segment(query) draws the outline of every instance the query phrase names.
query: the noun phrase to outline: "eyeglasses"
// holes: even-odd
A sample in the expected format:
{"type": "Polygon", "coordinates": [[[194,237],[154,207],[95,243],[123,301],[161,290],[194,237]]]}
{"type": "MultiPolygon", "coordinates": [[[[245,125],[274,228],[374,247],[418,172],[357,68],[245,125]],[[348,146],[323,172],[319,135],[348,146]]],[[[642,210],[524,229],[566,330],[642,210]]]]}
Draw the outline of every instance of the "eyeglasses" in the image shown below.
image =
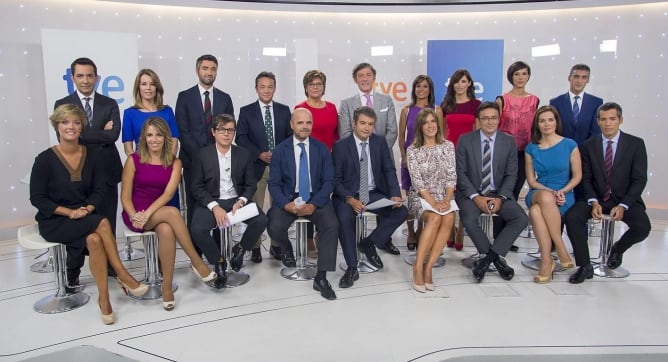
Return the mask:
{"type": "Polygon", "coordinates": [[[306,85],[310,88],[320,88],[324,86],[324,84],[322,83],[310,83],[306,85]]]}
{"type": "Polygon", "coordinates": [[[223,134],[227,133],[228,134],[233,134],[237,131],[236,130],[235,128],[216,128],[215,131],[216,133],[223,134]]]}
{"type": "Polygon", "coordinates": [[[494,121],[498,121],[499,119],[499,117],[497,116],[493,116],[491,117],[480,117],[479,120],[485,122],[494,121]]]}

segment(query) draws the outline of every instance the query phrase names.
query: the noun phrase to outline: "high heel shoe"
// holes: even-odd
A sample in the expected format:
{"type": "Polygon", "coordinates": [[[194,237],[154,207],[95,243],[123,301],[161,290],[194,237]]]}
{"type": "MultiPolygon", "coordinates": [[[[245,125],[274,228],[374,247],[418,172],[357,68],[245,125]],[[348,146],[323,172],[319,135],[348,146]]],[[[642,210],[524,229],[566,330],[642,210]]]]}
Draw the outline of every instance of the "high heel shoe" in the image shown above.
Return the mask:
{"type": "MultiPolygon", "coordinates": [[[[113,311],[109,314],[102,314],[101,312],[101,319],[103,323],[103,324],[108,325],[113,324],[115,321],[115,317],[113,311]]],[[[101,311],[101,307],[98,298],[98,305],[100,308],[101,311]]]]}
{"type": "Polygon", "coordinates": [[[455,246],[456,245],[454,240],[448,240],[446,244],[448,248],[454,248],[455,246]]]}
{"type": "Polygon", "coordinates": [[[424,288],[428,291],[434,291],[435,289],[435,285],[432,283],[425,283],[424,288]]]}
{"type": "Polygon", "coordinates": [[[554,260],[552,262],[550,274],[547,276],[542,276],[539,274],[534,277],[534,281],[535,283],[544,284],[549,282],[553,279],[554,271],[556,267],[556,264],[554,260]]]}
{"type": "Polygon", "coordinates": [[[173,300],[171,301],[164,301],[162,302],[164,310],[169,311],[170,311],[174,310],[175,306],[175,301],[173,300]]]}
{"type": "Polygon", "coordinates": [[[425,293],[426,291],[426,285],[418,285],[413,282],[413,289],[421,293],[425,293]]]}
{"type": "Polygon", "coordinates": [[[196,275],[205,283],[209,284],[210,282],[214,282],[217,278],[218,277],[216,273],[214,271],[210,271],[210,272],[207,276],[203,277],[201,276],[195,267],[191,264],[190,267],[191,271],[196,275]]]}
{"type": "Polygon", "coordinates": [[[563,269],[571,269],[575,267],[574,261],[570,260],[566,262],[561,262],[560,260],[560,264],[563,269]]]}
{"type": "Polygon", "coordinates": [[[141,283],[138,284],[140,285],[136,288],[130,288],[128,285],[118,278],[117,277],[117,282],[126,295],[131,295],[135,297],[140,297],[144,295],[149,289],[148,285],[141,283]]]}
{"type": "Polygon", "coordinates": [[[461,251],[463,248],[463,243],[459,243],[455,242],[454,245],[454,249],[455,247],[456,251],[461,251]]]}

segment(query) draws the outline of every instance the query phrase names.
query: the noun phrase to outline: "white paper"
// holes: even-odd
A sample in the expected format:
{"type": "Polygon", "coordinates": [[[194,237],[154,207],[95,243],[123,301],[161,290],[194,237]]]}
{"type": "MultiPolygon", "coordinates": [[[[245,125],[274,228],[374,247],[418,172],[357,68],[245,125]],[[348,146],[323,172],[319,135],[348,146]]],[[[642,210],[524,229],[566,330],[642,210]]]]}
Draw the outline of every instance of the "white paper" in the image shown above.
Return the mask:
{"type": "Polygon", "coordinates": [[[393,201],[389,199],[385,198],[382,198],[372,203],[365,206],[366,210],[374,210],[386,207],[395,205],[398,201],[393,201]]]}
{"type": "Polygon", "coordinates": [[[255,203],[251,203],[239,209],[238,209],[233,215],[231,211],[227,213],[229,224],[224,226],[228,227],[238,223],[242,222],[258,215],[259,215],[258,209],[255,203]]]}
{"type": "Polygon", "coordinates": [[[458,206],[454,200],[451,200],[450,204],[450,208],[446,211],[444,212],[440,212],[434,209],[427,201],[420,197],[420,201],[422,209],[426,211],[431,211],[436,213],[440,215],[445,215],[451,212],[453,212],[459,210],[458,206]]]}

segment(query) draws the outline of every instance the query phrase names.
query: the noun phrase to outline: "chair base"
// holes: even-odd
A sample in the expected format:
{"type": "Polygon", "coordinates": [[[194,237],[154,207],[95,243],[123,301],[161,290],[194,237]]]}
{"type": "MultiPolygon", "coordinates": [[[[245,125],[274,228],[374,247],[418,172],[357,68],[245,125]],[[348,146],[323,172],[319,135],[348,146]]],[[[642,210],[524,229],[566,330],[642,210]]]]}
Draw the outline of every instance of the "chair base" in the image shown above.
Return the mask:
{"type": "Polygon", "coordinates": [[[122,261],[129,261],[141,259],[145,257],[144,249],[134,248],[130,246],[128,246],[123,249],[119,251],[119,256],[122,261]]]}
{"type": "MultiPolygon", "coordinates": [[[[134,296],[128,293],[128,296],[134,299],[139,300],[149,300],[158,299],[162,297],[162,292],[161,290],[162,286],[162,282],[154,282],[150,283],[145,280],[141,281],[148,285],[149,289],[144,295],[140,296],[134,296]]],[[[178,290],[178,286],[176,283],[172,283],[172,289],[174,292],[178,290]]]]}
{"type": "MultiPolygon", "coordinates": [[[[521,264],[525,267],[532,270],[540,271],[541,259],[528,254],[528,255],[521,259],[521,264]]],[[[557,257],[553,255],[552,258],[556,263],[555,272],[562,272],[566,270],[561,266],[560,262],[557,257]]]]}
{"type": "Polygon", "coordinates": [[[608,278],[624,278],[629,276],[630,272],[623,267],[619,267],[615,269],[611,269],[606,265],[600,264],[595,266],[594,267],[594,273],[596,276],[608,278]]]}
{"type": "Polygon", "coordinates": [[[227,276],[227,280],[224,286],[226,288],[232,288],[240,286],[247,283],[250,278],[249,274],[242,272],[229,271],[226,272],[227,276]]]}
{"type": "MultiPolygon", "coordinates": [[[[404,262],[412,266],[415,265],[416,261],[416,253],[414,253],[404,258],[404,262]]],[[[446,260],[441,255],[436,262],[433,267],[436,268],[442,267],[446,264],[446,260]]]]}
{"type": "Polygon", "coordinates": [[[42,298],[33,304],[33,309],[37,312],[47,314],[52,314],[66,312],[80,307],[84,305],[89,301],[90,297],[88,294],[80,292],[78,293],[70,294],[66,294],[62,296],[54,295],[50,295],[42,298]]]}
{"type": "Polygon", "coordinates": [[[40,261],[37,262],[31,265],[30,269],[32,272],[41,273],[53,273],[54,271],[51,255],[46,260],[40,261]]]}
{"type": "MultiPolygon", "coordinates": [[[[364,274],[373,273],[379,271],[380,269],[372,265],[367,261],[365,260],[361,260],[360,262],[359,260],[357,267],[358,271],[360,274],[364,274]]],[[[339,263],[339,268],[343,271],[347,271],[348,267],[344,260],[344,262],[339,263]]]]}
{"type": "MultiPolygon", "coordinates": [[[[473,267],[474,262],[478,261],[482,257],[477,253],[462,259],[461,262],[462,265],[469,269],[472,269],[473,267]]],[[[491,263],[487,270],[487,272],[497,272],[496,267],[492,264],[491,263]]]]}
{"type": "Polygon", "coordinates": [[[281,276],[287,279],[297,281],[305,281],[314,279],[317,272],[316,267],[312,266],[308,266],[304,268],[283,267],[280,272],[281,276]]]}

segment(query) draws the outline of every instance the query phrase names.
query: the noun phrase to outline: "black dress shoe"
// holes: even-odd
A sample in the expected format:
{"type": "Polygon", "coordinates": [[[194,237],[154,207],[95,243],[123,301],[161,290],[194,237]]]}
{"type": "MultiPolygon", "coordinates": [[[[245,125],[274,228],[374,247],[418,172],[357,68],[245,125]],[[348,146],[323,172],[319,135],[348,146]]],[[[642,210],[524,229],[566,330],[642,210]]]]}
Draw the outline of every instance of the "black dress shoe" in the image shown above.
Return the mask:
{"type": "Polygon", "coordinates": [[[485,261],[483,260],[485,259],[480,259],[475,261],[473,265],[472,272],[474,277],[477,282],[481,282],[483,279],[489,267],[490,263],[485,261]]]}
{"type": "Polygon", "coordinates": [[[227,276],[226,271],[227,265],[226,261],[221,261],[217,263],[216,263],[214,267],[216,273],[218,277],[217,278],[214,282],[213,288],[220,289],[224,288],[227,281],[227,276]]]}
{"type": "Polygon", "coordinates": [[[614,245],[609,255],[607,262],[607,266],[611,269],[615,269],[622,265],[623,253],[615,250],[614,245]]]}
{"type": "Polygon", "coordinates": [[[513,252],[517,252],[519,251],[519,247],[515,245],[512,245],[509,250],[513,252]]]}
{"type": "Polygon", "coordinates": [[[314,279],[313,285],[313,289],[320,292],[321,296],[326,299],[329,300],[334,300],[336,299],[336,295],[331,286],[329,282],[324,278],[322,279],[314,279]]]}
{"type": "Polygon", "coordinates": [[[375,247],[371,241],[367,239],[363,239],[365,240],[360,241],[359,248],[362,253],[364,253],[367,259],[370,264],[377,268],[383,268],[383,263],[378,254],[375,247]]]}
{"type": "Polygon", "coordinates": [[[587,279],[592,279],[593,277],[593,267],[591,264],[587,264],[578,268],[569,278],[569,283],[573,284],[577,284],[582,283],[587,279]]]}
{"type": "Polygon", "coordinates": [[[274,259],[279,260],[283,260],[283,252],[279,246],[275,246],[271,245],[269,250],[270,254],[274,259]]]}
{"type": "Polygon", "coordinates": [[[293,255],[291,254],[283,254],[283,258],[282,263],[285,267],[294,268],[296,267],[296,261],[293,255]]]}
{"type": "Polygon", "coordinates": [[[255,263],[261,263],[262,261],[261,249],[259,248],[253,248],[251,254],[251,261],[255,263]]]}
{"type": "Polygon", "coordinates": [[[508,265],[504,259],[500,257],[498,257],[493,263],[502,279],[507,280],[511,280],[514,276],[514,269],[508,265]]]}
{"type": "Polygon", "coordinates": [[[232,249],[232,255],[230,259],[230,265],[232,269],[236,272],[240,270],[243,265],[243,260],[245,251],[242,247],[241,245],[237,244],[232,249]]]}
{"type": "Polygon", "coordinates": [[[400,253],[399,249],[397,249],[395,245],[394,246],[390,238],[390,240],[385,244],[382,249],[389,253],[393,255],[399,255],[400,253]]]}
{"type": "Polygon", "coordinates": [[[356,282],[359,278],[359,273],[357,267],[353,268],[349,267],[344,274],[340,280],[339,285],[340,288],[348,288],[352,286],[355,280],[356,282]]]}

